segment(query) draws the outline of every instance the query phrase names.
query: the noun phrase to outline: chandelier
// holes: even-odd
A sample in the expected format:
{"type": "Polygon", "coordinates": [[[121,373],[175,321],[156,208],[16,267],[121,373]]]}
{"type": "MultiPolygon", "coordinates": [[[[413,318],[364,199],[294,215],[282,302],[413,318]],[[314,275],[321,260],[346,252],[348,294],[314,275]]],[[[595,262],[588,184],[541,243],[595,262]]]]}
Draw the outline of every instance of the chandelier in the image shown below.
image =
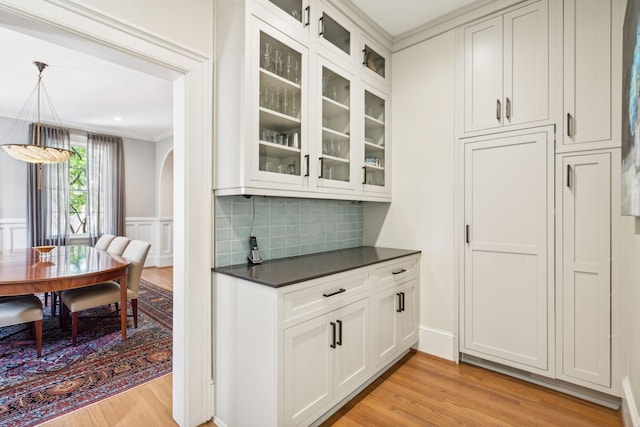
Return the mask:
{"type": "MultiPolygon", "coordinates": [[[[51,111],[52,118],[59,122],[59,121],[44,87],[42,80],[42,72],[48,65],[42,62],[35,61],[34,63],[39,71],[38,80],[35,88],[37,105],[36,104],[37,115],[36,122],[33,123],[33,129],[30,144],[9,143],[0,145],[0,148],[12,157],[18,160],[38,164],[43,164],[60,163],[69,160],[72,151],[62,148],[41,145],[42,134],[41,114],[43,106],[48,106],[51,111]]],[[[19,121],[13,131],[14,132],[10,132],[9,140],[14,140],[21,120],[30,121],[30,117],[26,117],[29,113],[29,107],[33,102],[33,92],[20,114],[19,121]]]]}

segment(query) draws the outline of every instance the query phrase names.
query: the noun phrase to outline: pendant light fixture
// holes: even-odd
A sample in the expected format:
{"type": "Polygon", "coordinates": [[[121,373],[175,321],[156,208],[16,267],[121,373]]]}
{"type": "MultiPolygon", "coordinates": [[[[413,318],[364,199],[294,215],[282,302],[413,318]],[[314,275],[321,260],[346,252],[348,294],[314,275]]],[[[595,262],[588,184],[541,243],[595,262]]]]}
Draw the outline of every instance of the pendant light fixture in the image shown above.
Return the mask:
{"type": "MultiPolygon", "coordinates": [[[[13,131],[9,133],[9,142],[0,145],[0,148],[15,159],[31,163],[42,164],[60,163],[69,160],[72,153],[68,149],[42,145],[42,130],[41,117],[42,107],[46,105],[51,109],[52,119],[59,121],[44,87],[42,80],[42,72],[48,65],[42,62],[35,61],[34,63],[39,71],[38,80],[35,88],[37,105],[36,106],[37,113],[36,120],[33,124],[33,129],[30,144],[23,144],[10,142],[16,138],[17,129],[20,125],[20,121],[25,122],[32,122],[33,118],[26,117],[29,113],[29,105],[33,104],[33,92],[20,114],[23,117],[18,117],[19,121],[13,131]]],[[[56,127],[62,127],[58,125],[56,127]]]]}

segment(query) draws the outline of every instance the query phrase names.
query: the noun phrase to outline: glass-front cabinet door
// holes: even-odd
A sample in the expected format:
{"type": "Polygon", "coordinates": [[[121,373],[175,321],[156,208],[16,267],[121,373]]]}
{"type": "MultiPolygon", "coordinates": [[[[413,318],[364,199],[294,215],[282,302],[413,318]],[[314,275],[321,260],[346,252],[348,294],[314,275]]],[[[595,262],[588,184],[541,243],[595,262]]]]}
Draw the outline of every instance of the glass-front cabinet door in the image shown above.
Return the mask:
{"type": "Polygon", "coordinates": [[[354,40],[354,29],[348,20],[342,16],[339,12],[323,2],[318,2],[319,9],[318,12],[318,40],[321,46],[327,47],[328,52],[335,53],[335,57],[344,60],[350,61],[354,49],[352,43],[354,40]]]}
{"type": "Polygon", "coordinates": [[[364,154],[363,179],[362,183],[367,191],[382,192],[387,191],[388,183],[387,184],[388,177],[386,173],[386,166],[389,160],[387,153],[387,142],[388,128],[386,124],[388,103],[385,95],[375,91],[371,88],[364,89],[364,154]]]}
{"type": "Polygon", "coordinates": [[[259,180],[303,185],[303,177],[308,174],[307,162],[305,157],[309,152],[306,124],[307,120],[306,70],[308,61],[306,48],[259,20],[255,19],[253,60],[256,65],[253,70],[252,98],[253,122],[251,138],[255,143],[253,179],[259,180]]]}
{"type": "Polygon", "coordinates": [[[379,45],[364,34],[361,34],[360,40],[361,42],[360,47],[362,56],[361,61],[363,72],[363,78],[369,83],[375,86],[380,86],[381,84],[388,87],[390,83],[389,67],[387,65],[387,58],[391,56],[388,50],[379,45]]]}
{"type": "Polygon", "coordinates": [[[320,137],[318,150],[319,154],[319,186],[323,187],[344,188],[353,188],[352,159],[353,153],[351,131],[352,99],[351,95],[352,79],[350,75],[319,56],[319,68],[321,101],[320,106],[320,137]]]}
{"type": "Polygon", "coordinates": [[[258,0],[266,5],[289,23],[294,27],[299,29],[304,28],[310,28],[311,12],[310,0],[258,0]]]}

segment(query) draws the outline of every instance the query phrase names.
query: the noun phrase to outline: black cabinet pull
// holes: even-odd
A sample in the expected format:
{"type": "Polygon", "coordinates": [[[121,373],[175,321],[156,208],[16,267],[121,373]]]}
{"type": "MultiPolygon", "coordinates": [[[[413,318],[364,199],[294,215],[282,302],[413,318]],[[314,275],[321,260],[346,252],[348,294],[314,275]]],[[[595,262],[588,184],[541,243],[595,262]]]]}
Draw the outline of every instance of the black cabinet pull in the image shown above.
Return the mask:
{"type": "Polygon", "coordinates": [[[362,168],[363,172],[363,180],[362,184],[367,184],[366,175],[366,167],[363,166],[362,168]]]}
{"type": "Polygon", "coordinates": [[[310,156],[308,153],[306,156],[305,154],[306,164],[306,172],[304,176],[307,177],[311,176],[310,175],[310,169],[309,171],[310,165],[310,156]]]}
{"type": "Polygon", "coordinates": [[[506,101],[506,118],[509,120],[511,120],[511,102],[509,98],[507,96],[506,101]]]}
{"type": "Polygon", "coordinates": [[[567,165],[567,184],[566,184],[569,189],[571,189],[571,165],[567,165]]]}
{"type": "Polygon", "coordinates": [[[362,65],[366,65],[367,56],[366,49],[364,49],[362,50],[363,54],[363,60],[362,65]]]}
{"type": "Polygon", "coordinates": [[[570,113],[567,113],[567,135],[568,137],[572,137],[572,131],[571,126],[572,128],[572,117],[570,113]]]}
{"type": "Polygon", "coordinates": [[[320,173],[318,177],[318,178],[322,179],[324,178],[323,174],[324,172],[323,170],[324,158],[322,157],[319,158],[320,164],[320,173]]]}
{"type": "Polygon", "coordinates": [[[500,99],[497,99],[496,102],[496,118],[499,123],[501,122],[501,103],[500,99]]]}
{"type": "Polygon", "coordinates": [[[345,290],[347,289],[341,288],[339,290],[329,294],[323,293],[323,297],[330,297],[347,291],[345,290]]]}
{"type": "Polygon", "coordinates": [[[324,24],[323,17],[320,17],[319,20],[319,36],[323,36],[324,34],[324,24]]]}
{"type": "Polygon", "coordinates": [[[330,347],[334,349],[336,348],[336,323],[332,322],[330,322],[330,324],[332,328],[332,344],[330,344],[330,347]]]}
{"type": "Polygon", "coordinates": [[[403,292],[400,293],[401,297],[401,311],[404,312],[405,310],[405,293],[403,292]]]}
{"type": "Polygon", "coordinates": [[[402,312],[402,293],[396,293],[396,295],[398,298],[398,307],[395,311],[399,313],[402,312]]]}
{"type": "Polygon", "coordinates": [[[471,243],[470,242],[470,227],[471,226],[467,225],[465,227],[465,239],[467,244],[471,243]]]}
{"type": "Polygon", "coordinates": [[[307,17],[307,18],[306,22],[304,26],[306,27],[310,25],[310,6],[307,6],[305,9],[307,17]]]}
{"type": "Polygon", "coordinates": [[[341,346],[342,344],[342,321],[340,320],[336,320],[336,322],[338,325],[338,338],[336,344],[341,346]]]}
{"type": "Polygon", "coordinates": [[[403,273],[407,271],[406,269],[402,268],[401,269],[393,271],[392,272],[393,275],[395,275],[403,273]]]}

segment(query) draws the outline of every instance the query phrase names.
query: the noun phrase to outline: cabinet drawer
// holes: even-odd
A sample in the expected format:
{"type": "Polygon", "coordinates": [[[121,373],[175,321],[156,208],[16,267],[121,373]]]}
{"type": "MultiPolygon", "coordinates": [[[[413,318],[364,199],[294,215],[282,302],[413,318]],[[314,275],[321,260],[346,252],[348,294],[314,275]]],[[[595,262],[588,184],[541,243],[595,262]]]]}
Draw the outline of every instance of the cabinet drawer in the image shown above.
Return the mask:
{"type": "Polygon", "coordinates": [[[394,283],[396,284],[416,276],[418,269],[418,257],[412,256],[389,262],[380,267],[375,270],[376,282],[376,287],[379,287],[394,283]]]}
{"type": "Polygon", "coordinates": [[[311,314],[317,315],[334,308],[344,300],[353,296],[367,291],[367,280],[369,277],[369,271],[362,271],[354,274],[344,275],[335,275],[320,279],[307,287],[283,295],[283,321],[287,321],[311,314]]]}

